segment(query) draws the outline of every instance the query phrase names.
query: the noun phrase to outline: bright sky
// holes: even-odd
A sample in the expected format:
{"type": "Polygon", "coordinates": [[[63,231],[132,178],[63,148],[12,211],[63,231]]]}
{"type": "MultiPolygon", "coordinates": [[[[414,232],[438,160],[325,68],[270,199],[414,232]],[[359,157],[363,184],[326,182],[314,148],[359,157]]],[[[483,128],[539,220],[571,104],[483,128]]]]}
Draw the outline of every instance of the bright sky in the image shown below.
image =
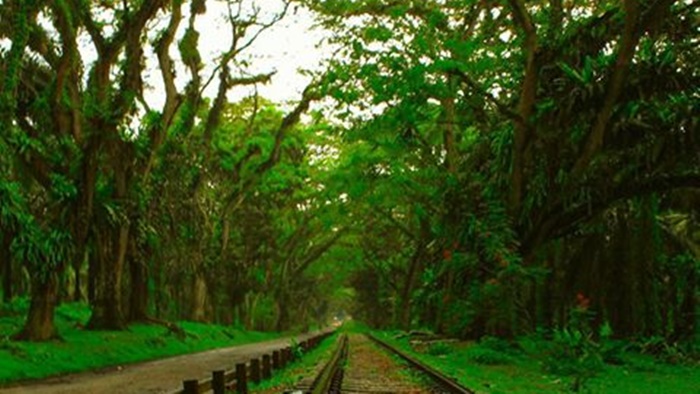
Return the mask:
{"type": "MultiPolygon", "coordinates": [[[[301,97],[301,93],[310,80],[308,76],[299,75],[299,69],[318,70],[322,59],[330,55],[330,48],[317,46],[324,36],[324,32],[319,28],[313,28],[314,20],[310,12],[302,8],[295,9],[291,6],[286,16],[274,26],[260,34],[253,45],[240,55],[240,59],[246,59],[250,62],[249,74],[265,73],[276,71],[270,84],[258,85],[260,95],[275,102],[281,103],[296,101],[301,97]]],[[[209,1],[206,15],[199,16],[196,27],[200,34],[200,51],[205,65],[204,74],[205,78],[209,76],[215,64],[215,58],[229,47],[231,40],[230,25],[223,15],[227,13],[225,3],[209,1]]],[[[149,73],[156,78],[149,81],[154,89],[147,100],[158,107],[162,101],[162,91],[155,56],[149,62],[149,67],[155,68],[149,73]]],[[[259,0],[255,3],[264,6],[261,18],[267,21],[282,8],[279,0],[259,0]]],[[[253,88],[237,87],[229,92],[229,100],[237,100],[251,93],[253,88]]],[[[190,76],[184,69],[178,69],[179,85],[183,85],[190,76]]],[[[210,96],[215,95],[218,83],[217,77],[204,94],[210,96]]],[[[175,46],[171,50],[171,54],[177,61],[179,54],[175,46]]],[[[255,31],[251,27],[251,32],[241,42],[246,43],[255,31]]],[[[178,38],[184,34],[185,19],[178,34],[178,38]]],[[[235,70],[231,73],[234,77],[242,75],[235,70]]],[[[247,6],[254,1],[243,1],[247,6]]]]}
{"type": "MultiPolygon", "coordinates": [[[[331,56],[331,49],[327,46],[318,46],[326,34],[321,28],[313,28],[314,20],[312,14],[305,9],[292,6],[285,17],[275,25],[258,36],[255,43],[238,57],[248,59],[250,66],[247,71],[251,74],[276,72],[270,84],[257,86],[261,96],[281,104],[297,101],[311,77],[299,75],[299,69],[318,70],[323,59],[331,56]]],[[[196,27],[200,34],[199,49],[205,66],[203,75],[206,81],[216,64],[215,58],[230,46],[231,38],[230,26],[225,17],[227,12],[226,1],[207,1],[207,14],[198,16],[196,27]]],[[[150,106],[157,109],[162,107],[164,99],[164,91],[156,57],[151,48],[147,52],[145,81],[151,88],[146,94],[146,99],[150,106]]],[[[262,7],[261,19],[267,21],[282,8],[282,0],[240,0],[244,10],[250,10],[253,4],[262,7]]],[[[86,67],[90,67],[96,58],[96,51],[85,31],[80,36],[80,49],[86,67]]],[[[178,87],[182,89],[189,79],[189,74],[179,61],[179,54],[176,41],[170,51],[177,65],[176,74],[178,87]]],[[[169,15],[165,15],[156,26],[152,26],[148,32],[148,39],[152,42],[168,21],[169,15]]],[[[252,88],[237,87],[229,92],[229,99],[235,101],[253,92],[252,88]]],[[[183,8],[183,18],[177,36],[177,41],[182,37],[188,24],[189,8],[188,3],[183,8]]],[[[43,15],[39,22],[50,32],[56,34],[51,21],[43,15]]],[[[215,95],[219,78],[215,78],[204,94],[208,96],[215,95]]],[[[0,48],[8,49],[10,44],[9,40],[0,40],[0,48]]],[[[105,14],[97,17],[106,20],[111,20],[111,15],[105,14]]],[[[233,77],[242,76],[238,71],[232,71],[233,77]]],[[[247,43],[251,33],[241,41],[247,43]]],[[[112,34],[107,25],[107,35],[112,34]]]]}

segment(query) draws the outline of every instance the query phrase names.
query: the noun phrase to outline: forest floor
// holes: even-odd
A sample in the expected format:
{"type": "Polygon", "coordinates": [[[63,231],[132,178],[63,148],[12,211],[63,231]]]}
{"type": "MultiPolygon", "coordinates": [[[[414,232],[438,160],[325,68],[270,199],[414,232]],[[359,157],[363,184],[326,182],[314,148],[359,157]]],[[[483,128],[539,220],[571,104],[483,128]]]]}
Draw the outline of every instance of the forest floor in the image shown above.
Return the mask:
{"type": "MultiPolygon", "coordinates": [[[[236,363],[290,343],[292,337],[280,338],[280,334],[272,333],[249,332],[230,327],[183,322],[179,323],[186,333],[186,338],[178,338],[164,326],[140,324],[131,325],[127,331],[119,332],[110,331],[92,332],[82,328],[89,315],[89,311],[84,305],[76,304],[62,305],[56,312],[56,322],[61,339],[43,343],[16,342],[9,339],[10,335],[18,331],[21,326],[26,306],[20,303],[12,305],[3,305],[0,311],[0,392],[8,393],[157,393],[170,391],[180,387],[182,380],[208,377],[214,369],[231,369],[236,363]]],[[[298,335],[297,339],[304,339],[307,335],[298,335]]]]}
{"type": "MultiPolygon", "coordinates": [[[[378,332],[381,337],[397,345],[433,367],[454,378],[477,393],[503,394],[508,393],[562,393],[573,392],[574,374],[557,374],[547,370],[547,364],[557,363],[561,367],[567,360],[551,359],[551,343],[522,337],[515,345],[492,338],[481,343],[469,342],[440,342],[418,345],[403,334],[396,332],[378,332]]],[[[584,393],[647,394],[675,394],[700,393],[700,364],[696,361],[672,362],[664,361],[654,356],[632,351],[619,350],[615,355],[615,363],[606,363],[598,368],[586,372],[579,391],[584,393]]]]}

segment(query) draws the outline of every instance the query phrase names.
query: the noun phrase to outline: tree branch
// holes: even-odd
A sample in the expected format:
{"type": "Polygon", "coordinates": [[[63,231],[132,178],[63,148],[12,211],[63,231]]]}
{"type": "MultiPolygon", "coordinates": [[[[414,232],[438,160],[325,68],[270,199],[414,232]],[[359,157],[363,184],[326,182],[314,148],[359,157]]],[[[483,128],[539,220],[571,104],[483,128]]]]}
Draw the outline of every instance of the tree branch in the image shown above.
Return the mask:
{"type": "Polygon", "coordinates": [[[494,105],[498,111],[508,118],[516,122],[522,122],[522,119],[519,114],[515,112],[507,105],[503,103],[477,83],[463,71],[455,68],[446,71],[450,74],[457,76],[467,86],[483,97],[494,105]]]}
{"type": "Polygon", "coordinates": [[[294,270],[295,276],[299,275],[305,271],[310,265],[321,257],[344,235],[348,228],[343,228],[336,231],[333,237],[321,244],[310,250],[305,254],[305,258],[294,270]]]}
{"type": "Polygon", "coordinates": [[[582,175],[602,146],[608,122],[612,116],[614,108],[622,92],[627,76],[629,67],[637,45],[641,37],[641,29],[638,28],[640,15],[639,6],[637,0],[626,0],[624,4],[625,14],[625,25],[618,51],[616,63],[602,107],[599,111],[592,129],[589,133],[583,149],[573,167],[571,176],[574,180],[582,175]]]}
{"type": "Polygon", "coordinates": [[[321,98],[320,94],[316,89],[318,83],[312,82],[304,89],[301,100],[293,110],[284,117],[276,133],[274,146],[268,158],[256,171],[257,174],[262,174],[270,169],[280,160],[282,143],[287,133],[299,122],[301,115],[307,111],[311,103],[312,102],[321,98]]]}
{"type": "Polygon", "coordinates": [[[549,209],[542,224],[525,239],[523,245],[527,251],[534,249],[548,240],[562,237],[576,230],[584,222],[596,216],[616,202],[655,193],[660,193],[682,188],[700,188],[700,173],[692,173],[688,174],[676,174],[659,176],[639,182],[620,184],[610,192],[594,196],[590,202],[581,204],[572,209],[565,209],[561,203],[549,209]]]}
{"type": "MultiPolygon", "coordinates": [[[[169,53],[170,48],[174,41],[177,30],[182,20],[182,2],[178,0],[172,0],[171,5],[171,17],[168,25],[155,45],[155,51],[157,56],[162,79],[165,89],[165,102],[162,109],[161,116],[162,120],[159,125],[153,127],[151,137],[151,151],[154,152],[157,148],[161,144],[168,129],[172,123],[178,107],[181,100],[175,84],[175,74],[173,61],[169,53]]],[[[148,168],[150,168],[152,160],[149,160],[148,168]]]]}
{"type": "Polygon", "coordinates": [[[526,156],[527,145],[530,138],[530,127],[529,122],[535,106],[539,70],[536,57],[538,46],[537,30],[522,0],[509,0],[515,22],[524,32],[523,50],[526,57],[525,69],[517,112],[520,118],[515,121],[512,153],[511,188],[509,207],[512,217],[517,218],[520,214],[525,182],[525,168],[528,164],[526,156]]]}

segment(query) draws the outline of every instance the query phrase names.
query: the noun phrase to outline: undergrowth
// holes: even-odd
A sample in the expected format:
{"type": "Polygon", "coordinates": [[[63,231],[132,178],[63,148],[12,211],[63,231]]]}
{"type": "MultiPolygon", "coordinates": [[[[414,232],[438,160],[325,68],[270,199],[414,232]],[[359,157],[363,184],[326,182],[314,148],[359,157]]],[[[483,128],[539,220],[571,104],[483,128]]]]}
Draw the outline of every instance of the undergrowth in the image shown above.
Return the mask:
{"type": "Polygon", "coordinates": [[[463,385],[481,393],[547,393],[570,392],[630,394],[645,393],[683,394],[696,392],[700,384],[700,366],[692,351],[697,347],[691,342],[680,344],[666,343],[662,345],[657,338],[640,339],[635,341],[611,339],[612,333],[606,325],[594,335],[587,327],[571,325],[551,335],[535,334],[513,340],[485,337],[475,342],[440,342],[441,345],[415,346],[407,335],[394,331],[376,332],[379,336],[414,355],[418,359],[450,376],[463,385]]]}
{"type": "MultiPolygon", "coordinates": [[[[250,392],[262,391],[265,392],[288,392],[284,390],[292,389],[299,381],[313,373],[318,363],[329,358],[333,351],[337,340],[337,334],[334,334],[329,337],[324,339],[318,346],[306,352],[299,351],[299,357],[279,371],[274,371],[271,379],[265,380],[257,384],[250,384],[250,392]]],[[[292,342],[292,349],[294,349],[295,342],[292,342]]]]}

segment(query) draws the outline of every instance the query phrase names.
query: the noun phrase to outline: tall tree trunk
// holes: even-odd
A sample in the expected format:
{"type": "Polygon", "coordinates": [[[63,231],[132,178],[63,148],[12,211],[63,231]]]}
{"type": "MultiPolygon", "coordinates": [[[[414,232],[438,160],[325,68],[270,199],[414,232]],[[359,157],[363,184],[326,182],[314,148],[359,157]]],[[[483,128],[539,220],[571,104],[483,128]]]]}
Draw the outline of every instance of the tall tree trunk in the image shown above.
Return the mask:
{"type": "Polygon", "coordinates": [[[19,340],[38,341],[45,341],[55,338],[57,334],[54,322],[54,311],[57,303],[58,293],[58,278],[56,272],[51,272],[45,277],[37,275],[33,278],[32,282],[30,308],[23,328],[14,338],[19,340]]]}
{"type": "Polygon", "coordinates": [[[289,328],[290,324],[290,316],[287,304],[288,303],[282,300],[287,300],[287,296],[283,295],[277,299],[278,311],[278,317],[275,328],[277,332],[281,332],[289,328]]]}
{"type": "Polygon", "coordinates": [[[190,314],[189,318],[193,321],[203,322],[207,321],[206,307],[207,297],[207,284],[204,278],[200,273],[196,273],[192,281],[191,302],[190,314]]]}
{"type": "Polygon", "coordinates": [[[12,262],[8,255],[8,258],[5,259],[3,267],[3,303],[10,303],[13,297],[12,266],[12,262]]]}
{"type": "Polygon", "coordinates": [[[148,284],[148,268],[145,261],[139,261],[136,251],[135,241],[133,239],[129,248],[130,252],[128,257],[130,276],[129,311],[128,321],[145,321],[148,317],[148,303],[149,299],[148,284]]]}
{"type": "MultiPolygon", "coordinates": [[[[444,165],[447,172],[448,180],[444,197],[445,214],[442,219],[446,234],[459,234],[458,230],[462,216],[460,202],[460,194],[456,187],[450,185],[458,184],[458,177],[457,173],[458,157],[455,130],[458,126],[455,105],[455,98],[451,95],[442,100],[444,126],[443,131],[443,145],[446,153],[444,165]]],[[[456,269],[448,268],[445,274],[442,302],[436,306],[435,317],[435,330],[439,333],[444,332],[448,310],[447,306],[452,297],[456,269]]],[[[448,264],[453,254],[459,247],[459,240],[456,235],[446,235],[444,248],[446,252],[444,264],[448,264]]],[[[452,92],[456,90],[454,76],[449,76],[446,81],[452,92]]]]}
{"type": "Polygon", "coordinates": [[[95,300],[91,317],[87,327],[95,330],[120,330],[125,328],[125,321],[122,309],[122,277],[125,258],[128,242],[129,224],[121,224],[117,228],[108,230],[98,235],[98,239],[102,238],[101,242],[98,240],[98,251],[96,273],[95,300]]]}
{"type": "Polygon", "coordinates": [[[612,244],[610,253],[604,253],[605,257],[613,267],[608,278],[612,304],[610,305],[611,319],[611,324],[616,335],[623,337],[633,336],[635,332],[634,319],[634,309],[638,307],[632,299],[634,295],[635,276],[633,271],[635,268],[630,260],[629,250],[634,246],[630,244],[631,226],[626,220],[622,220],[618,227],[614,231],[612,244]]]}
{"type": "MultiPolygon", "coordinates": [[[[91,256],[93,257],[88,259],[88,279],[87,277],[88,284],[87,295],[88,301],[90,305],[95,305],[96,299],[97,278],[99,271],[99,261],[100,257],[96,256],[91,256]]],[[[99,255],[99,251],[95,253],[99,255]]]]}
{"type": "Polygon", "coordinates": [[[12,264],[12,259],[10,251],[10,247],[12,239],[8,231],[2,234],[2,241],[0,253],[0,267],[2,268],[3,286],[3,302],[7,303],[11,301],[13,297],[12,264]]]}
{"type": "Polygon", "coordinates": [[[151,276],[153,280],[154,298],[154,313],[156,318],[161,319],[163,318],[163,293],[165,290],[162,284],[162,264],[160,255],[156,255],[153,260],[152,271],[151,276]]]}
{"type": "Polygon", "coordinates": [[[143,321],[147,319],[148,315],[148,297],[147,270],[146,265],[133,259],[130,259],[129,264],[131,283],[131,291],[129,295],[129,321],[143,321]]]}
{"type": "Polygon", "coordinates": [[[82,286],[81,279],[81,264],[74,264],[73,269],[75,278],[73,296],[73,301],[78,302],[83,301],[83,296],[81,286],[82,286]]]}
{"type": "Polygon", "coordinates": [[[82,269],[86,261],[87,257],[87,248],[83,247],[78,247],[79,251],[75,255],[74,259],[71,266],[75,277],[74,286],[72,297],[74,302],[80,302],[84,300],[85,295],[83,292],[82,269]]]}
{"type": "Polygon", "coordinates": [[[427,218],[420,218],[420,237],[417,242],[416,250],[409,263],[408,271],[399,297],[399,327],[407,331],[410,327],[411,321],[411,294],[414,288],[415,282],[420,273],[422,260],[425,258],[425,249],[430,237],[430,225],[427,218]]]}
{"type": "Polygon", "coordinates": [[[696,300],[697,294],[697,270],[694,266],[689,267],[686,281],[686,285],[682,294],[682,299],[676,317],[675,328],[672,339],[676,340],[680,340],[692,338],[695,334],[695,328],[697,317],[697,304],[696,300]]]}
{"type": "Polygon", "coordinates": [[[644,327],[640,327],[637,334],[649,337],[656,335],[662,335],[660,313],[659,309],[660,305],[656,270],[660,246],[657,230],[659,229],[656,216],[658,211],[658,196],[649,196],[642,199],[641,204],[642,214],[641,218],[640,239],[636,242],[639,255],[635,260],[639,260],[639,268],[638,266],[640,285],[638,291],[640,300],[644,301],[644,308],[640,317],[640,322],[644,327]]]}

